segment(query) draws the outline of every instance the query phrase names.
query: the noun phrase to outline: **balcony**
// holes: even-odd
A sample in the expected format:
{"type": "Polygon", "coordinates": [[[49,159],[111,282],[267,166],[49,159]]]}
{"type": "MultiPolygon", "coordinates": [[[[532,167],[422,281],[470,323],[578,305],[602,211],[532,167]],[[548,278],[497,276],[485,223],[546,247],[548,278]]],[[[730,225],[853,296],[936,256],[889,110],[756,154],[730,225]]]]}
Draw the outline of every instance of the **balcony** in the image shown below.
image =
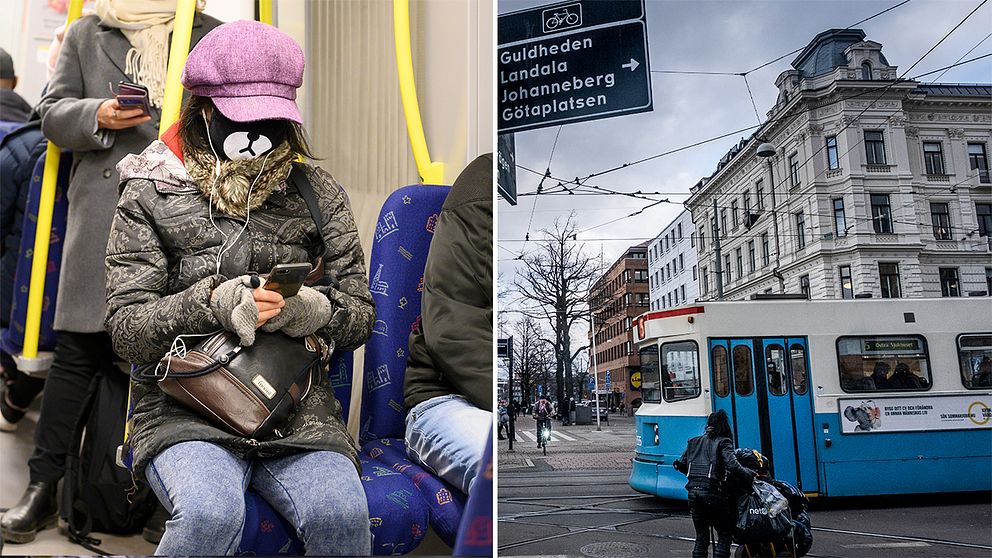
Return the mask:
{"type": "Polygon", "coordinates": [[[943,183],[949,183],[950,179],[949,175],[945,174],[926,174],[926,182],[943,183]]]}
{"type": "Polygon", "coordinates": [[[887,173],[891,172],[892,165],[882,164],[864,164],[865,172],[870,173],[887,173]]]}
{"type": "Polygon", "coordinates": [[[825,178],[830,179],[828,178],[833,178],[841,176],[843,173],[843,169],[839,168],[835,169],[829,170],[828,169],[825,175],[825,178]]]}

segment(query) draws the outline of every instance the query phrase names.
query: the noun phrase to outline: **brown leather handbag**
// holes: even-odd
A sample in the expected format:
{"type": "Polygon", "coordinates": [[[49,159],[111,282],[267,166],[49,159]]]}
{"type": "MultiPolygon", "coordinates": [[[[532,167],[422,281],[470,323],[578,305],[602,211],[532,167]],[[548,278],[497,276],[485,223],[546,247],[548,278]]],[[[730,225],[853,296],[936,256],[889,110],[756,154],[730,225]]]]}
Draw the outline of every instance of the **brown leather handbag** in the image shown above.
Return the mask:
{"type": "Polygon", "coordinates": [[[325,371],[329,352],[325,342],[315,335],[299,338],[292,338],[280,332],[257,332],[254,344],[246,347],[240,345],[236,334],[225,331],[213,335],[202,341],[182,356],[174,355],[163,357],[157,366],[160,376],[145,377],[145,381],[154,378],[161,390],[187,407],[229,432],[250,438],[261,439],[268,437],[283,425],[314,384],[318,384],[325,371]]]}

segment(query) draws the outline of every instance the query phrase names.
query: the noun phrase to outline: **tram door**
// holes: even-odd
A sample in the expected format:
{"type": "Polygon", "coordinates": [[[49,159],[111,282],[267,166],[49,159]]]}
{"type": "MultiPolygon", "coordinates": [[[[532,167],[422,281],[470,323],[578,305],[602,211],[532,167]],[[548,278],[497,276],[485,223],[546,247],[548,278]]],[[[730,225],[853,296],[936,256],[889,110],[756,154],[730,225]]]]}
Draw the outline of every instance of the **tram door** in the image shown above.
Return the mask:
{"type": "Polygon", "coordinates": [[[711,339],[709,343],[714,405],[714,409],[724,409],[732,419],[736,447],[748,447],[757,449],[770,459],[771,472],[774,477],[795,484],[804,492],[818,491],[811,397],[809,388],[807,351],[805,338],[758,338],[754,339],[711,339]]]}

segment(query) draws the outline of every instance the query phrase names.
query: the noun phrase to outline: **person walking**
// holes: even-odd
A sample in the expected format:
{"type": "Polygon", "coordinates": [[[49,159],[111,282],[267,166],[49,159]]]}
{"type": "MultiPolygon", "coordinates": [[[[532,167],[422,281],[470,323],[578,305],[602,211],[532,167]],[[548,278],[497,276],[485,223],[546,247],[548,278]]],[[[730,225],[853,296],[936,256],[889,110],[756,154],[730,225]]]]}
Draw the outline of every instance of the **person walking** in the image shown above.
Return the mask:
{"type": "Polygon", "coordinates": [[[755,472],[741,465],[736,458],[732,441],[733,435],[726,412],[721,409],[709,415],[704,434],[690,439],[684,452],[674,463],[675,469],[686,475],[688,479],[686,486],[689,506],[696,537],[692,554],[693,558],[707,558],[711,527],[717,531],[717,540],[713,554],[714,558],[729,558],[737,502],[730,501],[733,488],[725,483],[729,480],[735,480],[746,485],[754,482],[755,472]]]}
{"type": "MultiPolygon", "coordinates": [[[[56,344],[35,435],[36,447],[29,461],[29,484],[19,502],[0,519],[0,531],[8,544],[34,541],[37,531],[54,525],[58,516],[57,486],[65,471],[65,457],[92,381],[99,375],[127,383],[126,364],[115,353],[103,322],[106,295],[104,259],[118,198],[120,178],[115,166],[127,153],[139,153],[156,138],[164,93],[169,41],[176,9],[177,0],[96,0],[96,14],[79,18],[68,28],[47,92],[37,107],[44,135],[58,146],[73,151],[73,169],[67,192],[69,206],[55,319],[56,344]],[[122,109],[107,85],[129,80],[149,89],[150,114],[144,115],[140,108],[122,109]]],[[[221,22],[198,11],[193,19],[191,47],[221,22]]]]}

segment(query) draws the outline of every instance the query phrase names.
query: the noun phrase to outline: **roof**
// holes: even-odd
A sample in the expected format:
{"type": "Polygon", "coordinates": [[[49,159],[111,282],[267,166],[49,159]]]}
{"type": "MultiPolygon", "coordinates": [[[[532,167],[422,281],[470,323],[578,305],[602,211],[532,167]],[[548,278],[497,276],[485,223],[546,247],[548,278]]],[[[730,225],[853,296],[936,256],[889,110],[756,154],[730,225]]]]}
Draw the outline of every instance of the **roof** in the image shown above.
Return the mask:
{"type": "Polygon", "coordinates": [[[922,93],[928,96],[981,97],[988,99],[992,97],[992,84],[965,84],[940,83],[936,84],[920,84],[915,91],[917,93],[922,93]]]}
{"type": "Polygon", "coordinates": [[[804,77],[812,77],[830,73],[835,67],[848,65],[844,52],[851,45],[863,41],[866,36],[862,29],[831,29],[820,33],[809,43],[792,63],[793,67],[801,72],[804,77]]]}

